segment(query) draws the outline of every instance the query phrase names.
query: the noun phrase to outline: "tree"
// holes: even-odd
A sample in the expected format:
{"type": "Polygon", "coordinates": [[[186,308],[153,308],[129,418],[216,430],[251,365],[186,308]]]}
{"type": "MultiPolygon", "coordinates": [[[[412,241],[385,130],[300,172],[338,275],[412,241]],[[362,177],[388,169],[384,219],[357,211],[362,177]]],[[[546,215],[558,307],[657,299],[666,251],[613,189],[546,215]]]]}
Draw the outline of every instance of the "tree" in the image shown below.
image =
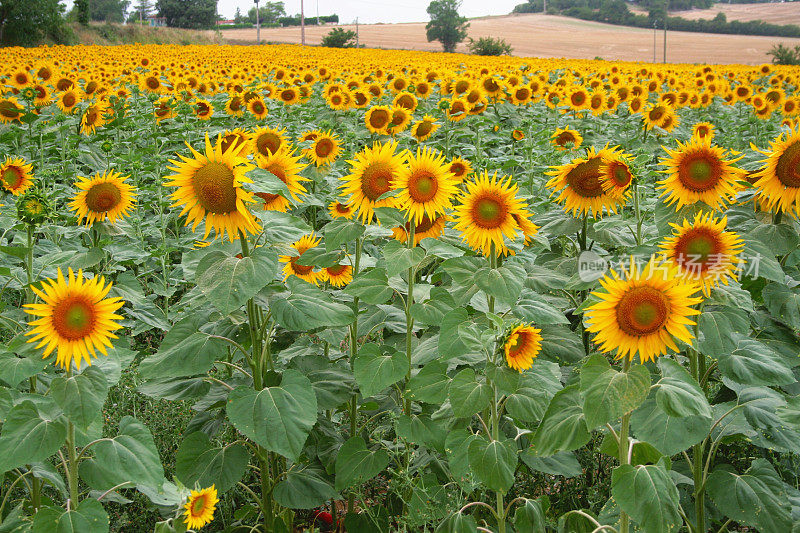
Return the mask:
{"type": "Polygon", "coordinates": [[[153,12],[154,9],[152,0],[137,0],[135,10],[135,19],[142,21],[149,17],[153,12]]]}
{"type": "Polygon", "coordinates": [[[173,27],[195,29],[206,29],[214,27],[217,19],[217,0],[157,0],[157,7],[160,17],[165,17],[167,26],[173,27]]]}
{"type": "Polygon", "coordinates": [[[89,0],[91,20],[121,23],[125,20],[125,14],[130,4],[129,0],[89,0]]]}
{"type": "Polygon", "coordinates": [[[782,43],[773,46],[767,53],[773,57],[772,61],[774,64],[785,65],[800,65],[800,45],[795,46],[793,50],[791,46],[786,46],[782,43]]]}
{"type": "Polygon", "coordinates": [[[431,19],[426,26],[427,38],[429,42],[436,40],[440,41],[445,52],[454,52],[457,44],[466,38],[469,25],[466,18],[459,15],[458,10],[461,5],[461,0],[434,0],[428,5],[427,12],[431,19]]]}
{"type": "Polygon", "coordinates": [[[335,28],[322,38],[321,45],[325,47],[338,48],[346,48],[355,47],[356,32],[352,30],[345,30],[342,28],[335,28]]]}
{"type": "Polygon", "coordinates": [[[75,0],[74,5],[77,15],[77,20],[80,24],[85,26],[88,25],[90,18],[90,9],[89,0],[75,0]]]}
{"type": "Polygon", "coordinates": [[[58,0],[38,0],[34,2],[27,0],[0,0],[0,43],[7,45],[33,46],[47,39],[56,43],[67,44],[70,40],[70,34],[63,16],[64,8],[58,0]]]}
{"type": "MultiPolygon", "coordinates": [[[[282,17],[286,15],[284,3],[283,1],[270,1],[259,8],[259,20],[261,24],[272,24],[277,23],[279,17],[282,17]]],[[[247,18],[251,24],[256,24],[256,10],[253,6],[248,12],[247,18]]]]}

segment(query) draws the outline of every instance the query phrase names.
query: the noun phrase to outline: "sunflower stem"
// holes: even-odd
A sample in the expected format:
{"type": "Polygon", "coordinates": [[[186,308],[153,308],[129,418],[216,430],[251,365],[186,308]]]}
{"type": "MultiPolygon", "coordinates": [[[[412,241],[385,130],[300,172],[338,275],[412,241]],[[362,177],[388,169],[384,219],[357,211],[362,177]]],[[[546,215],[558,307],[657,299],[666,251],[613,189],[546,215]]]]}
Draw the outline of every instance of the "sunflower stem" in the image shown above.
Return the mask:
{"type": "MultiPolygon", "coordinates": [[[[499,398],[496,384],[487,375],[487,379],[491,384],[492,394],[491,417],[490,421],[492,441],[498,441],[499,437],[500,412],[498,408],[499,398]]],[[[498,533],[505,533],[505,509],[503,495],[502,491],[496,491],[496,511],[498,523],[498,533]]],[[[491,269],[497,269],[498,258],[494,241],[490,246],[490,251],[489,260],[491,269]]],[[[495,300],[494,296],[487,295],[488,308],[490,313],[494,313],[495,304],[495,300]]]]}
{"type": "MultiPolygon", "coordinates": [[[[358,320],[359,299],[356,295],[353,299],[354,319],[350,326],[350,364],[352,366],[357,354],[358,320]]],[[[351,397],[349,409],[350,429],[350,438],[355,437],[357,430],[358,406],[358,395],[355,391],[351,397]]],[[[361,238],[357,238],[355,244],[355,253],[353,269],[353,278],[358,274],[360,267],[360,262],[363,242],[361,238]]],[[[352,490],[348,496],[347,505],[347,513],[354,512],[355,494],[352,490]]]]}
{"type": "MultiPolygon", "coordinates": [[[[33,256],[34,234],[34,227],[30,224],[26,224],[27,236],[27,248],[26,252],[25,265],[27,280],[27,285],[25,293],[26,299],[26,303],[30,304],[34,302],[35,296],[32,290],[33,278],[33,256]]],[[[35,513],[41,505],[41,489],[43,482],[32,476],[31,485],[31,504],[35,513]]],[[[36,375],[29,377],[30,387],[30,392],[35,395],[37,387],[37,378],[36,375]]]]}
{"type": "Polygon", "coordinates": [[[642,225],[643,221],[641,213],[640,200],[639,190],[638,187],[638,183],[634,182],[633,186],[634,206],[635,213],[636,219],[636,242],[637,246],[642,245],[642,225]]]}
{"type": "MultiPolygon", "coordinates": [[[[68,458],[67,467],[69,497],[68,508],[76,508],[79,501],[78,478],[78,463],[75,445],[75,427],[71,420],[68,419],[68,430],[66,440],[68,458]]],[[[71,362],[69,362],[69,366],[67,370],[67,379],[71,378],[72,374],[71,362]]]]}
{"type": "MultiPolygon", "coordinates": [[[[411,313],[414,298],[413,293],[416,273],[412,265],[408,271],[408,294],[406,300],[405,314],[406,316],[406,353],[408,365],[406,379],[406,388],[411,378],[412,364],[412,343],[414,319],[411,313]]],[[[413,249],[415,244],[415,228],[416,224],[414,220],[409,221],[408,241],[407,244],[409,249],[413,249]]],[[[405,398],[405,413],[410,416],[411,412],[411,402],[410,398],[405,398]]]]}
{"type": "MultiPolygon", "coordinates": [[[[618,447],[618,457],[620,466],[629,464],[628,449],[628,441],[629,427],[631,412],[623,414],[621,422],[618,447]]],[[[620,524],[619,533],[628,533],[629,529],[629,517],[624,511],[620,511],[620,524]]],[[[622,371],[625,373],[629,372],[631,360],[626,355],[623,359],[623,366],[622,371]]]]}
{"type": "MultiPolygon", "coordinates": [[[[705,440],[704,442],[694,445],[692,449],[692,468],[695,491],[694,495],[695,513],[695,531],[702,533],[706,533],[704,494],[703,456],[705,451],[705,440]]],[[[699,376],[702,376],[699,363],[699,359],[704,357],[691,347],[687,351],[690,363],[690,371],[693,378],[699,383],[699,376]]],[[[705,360],[702,365],[705,366],[705,360]]]]}
{"type": "Polygon", "coordinates": [[[773,215],[773,219],[772,221],[774,225],[778,225],[780,224],[782,220],[783,212],[782,210],[777,210],[773,215]]]}

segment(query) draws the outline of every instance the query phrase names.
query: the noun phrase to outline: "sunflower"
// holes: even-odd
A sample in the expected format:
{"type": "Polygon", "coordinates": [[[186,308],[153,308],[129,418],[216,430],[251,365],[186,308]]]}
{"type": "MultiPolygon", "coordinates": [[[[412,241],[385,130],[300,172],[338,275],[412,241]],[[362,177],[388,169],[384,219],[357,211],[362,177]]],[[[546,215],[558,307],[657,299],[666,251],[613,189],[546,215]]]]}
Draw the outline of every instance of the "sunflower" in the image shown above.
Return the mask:
{"type": "Polygon", "coordinates": [[[227,114],[234,116],[242,116],[246,107],[246,105],[242,97],[238,95],[231,95],[226,103],[225,109],[227,114]]]}
{"type": "Polygon", "coordinates": [[[768,209],[778,212],[794,212],[800,215],[800,126],[796,126],[793,130],[784,132],[771,142],[769,151],[760,152],[768,157],[761,161],[762,165],[761,169],[752,176],[757,179],[754,184],[757,190],[757,197],[768,209]]]}
{"type": "Polygon", "coordinates": [[[457,181],[449,170],[443,154],[438,154],[433,150],[427,147],[417,149],[416,154],[410,154],[407,160],[407,165],[403,166],[392,185],[400,191],[396,197],[396,207],[407,212],[407,218],[418,224],[426,214],[430,219],[435,219],[438,214],[443,214],[445,210],[452,208],[451,200],[458,191],[456,186],[457,181]]]}
{"type": "Polygon", "coordinates": [[[29,85],[33,83],[33,79],[27,70],[19,69],[12,75],[10,80],[12,85],[17,88],[20,89],[29,85]]]}
{"type": "Polygon", "coordinates": [[[519,325],[512,329],[504,345],[504,352],[507,364],[511,368],[521,373],[525,370],[529,369],[533,364],[533,360],[541,350],[541,330],[528,325],[519,325]]]}
{"type": "Polygon", "coordinates": [[[185,510],[184,514],[186,527],[193,530],[199,529],[212,521],[214,513],[216,509],[215,505],[219,502],[217,491],[214,485],[196,492],[192,489],[187,502],[184,506],[185,510]]]}
{"type": "Polygon", "coordinates": [[[292,105],[298,103],[300,99],[300,94],[299,90],[295,87],[287,87],[289,88],[280,89],[277,94],[277,99],[285,105],[292,105]]]}
{"type": "Polygon", "coordinates": [[[429,138],[439,127],[439,125],[434,117],[426,114],[421,120],[415,122],[411,129],[411,134],[419,143],[429,138]]]}
{"type": "Polygon", "coordinates": [[[651,129],[655,126],[662,126],[665,118],[668,115],[672,108],[665,104],[664,103],[651,105],[644,110],[643,115],[644,123],[646,129],[651,129]]]}
{"type": "Polygon", "coordinates": [[[527,210],[523,210],[523,212],[511,214],[513,218],[522,232],[524,237],[524,244],[527,245],[532,240],[531,238],[539,232],[539,227],[528,219],[532,215],[527,210]]]}
{"type": "Polygon", "coordinates": [[[356,210],[351,206],[337,201],[333,201],[328,205],[329,212],[332,218],[351,218],[356,210]]]}
{"type": "Polygon", "coordinates": [[[5,190],[12,193],[15,196],[22,194],[32,186],[33,170],[32,164],[28,163],[22,158],[12,158],[8,155],[4,161],[0,166],[0,183],[5,190]]]}
{"type": "Polygon", "coordinates": [[[494,248],[496,254],[508,254],[508,249],[505,242],[505,237],[514,240],[521,229],[513,216],[526,214],[526,204],[516,196],[519,188],[516,184],[512,185],[510,177],[497,178],[497,172],[490,178],[487,171],[483,171],[475,180],[466,184],[466,190],[460,195],[460,205],[455,208],[456,216],[455,229],[462,233],[462,238],[472,248],[488,256],[494,248]]]}
{"type": "Polygon", "coordinates": [[[460,157],[454,157],[450,163],[448,169],[458,182],[462,182],[470,175],[474,172],[471,162],[460,157]]]}
{"type": "Polygon", "coordinates": [[[380,134],[386,134],[389,126],[392,120],[392,109],[387,106],[372,106],[365,114],[365,123],[367,128],[371,133],[380,134]]]}
{"type": "Polygon", "coordinates": [[[269,111],[266,104],[259,96],[250,100],[247,104],[247,108],[254,117],[258,119],[263,119],[267,116],[269,111]]]}
{"type": "Polygon", "coordinates": [[[192,224],[193,232],[203,219],[205,223],[204,240],[208,237],[212,229],[224,238],[226,231],[231,242],[240,233],[254,233],[260,228],[245,204],[255,202],[251,194],[242,188],[242,183],[253,183],[245,174],[254,167],[237,153],[242,147],[230,147],[228,151],[223,152],[221,147],[222,139],[220,135],[213,146],[206,133],[205,142],[205,154],[199,153],[187,144],[192,153],[191,158],[178,155],[182,161],[169,160],[175,166],[167,167],[177,173],[167,177],[166,187],[179,187],[172,195],[173,206],[183,205],[181,214],[188,214],[186,225],[192,224]]]}
{"type": "Polygon", "coordinates": [[[255,155],[268,156],[284,148],[288,148],[289,142],[286,136],[286,129],[278,129],[267,127],[258,127],[250,135],[250,141],[252,145],[252,151],[255,155]]]}
{"type": "Polygon", "coordinates": [[[615,152],[604,159],[599,168],[600,176],[599,180],[601,185],[605,191],[619,197],[625,196],[627,190],[633,180],[633,176],[629,166],[630,162],[626,154],[615,152]]]}
{"type": "Polygon", "coordinates": [[[317,237],[313,234],[304,236],[293,244],[294,249],[297,251],[297,255],[293,256],[284,255],[279,258],[280,262],[286,263],[283,269],[284,276],[284,280],[293,275],[314,285],[318,285],[320,281],[324,281],[326,275],[324,271],[314,271],[312,266],[299,265],[297,261],[306,251],[319,245],[321,239],[317,237]]]}
{"type": "Polygon", "coordinates": [[[196,117],[202,120],[210,120],[214,113],[214,108],[212,104],[207,100],[203,99],[197,99],[193,106],[193,111],[196,117]]]}
{"type": "Polygon", "coordinates": [[[337,264],[333,266],[324,268],[322,271],[325,280],[335,287],[342,287],[351,282],[353,278],[352,273],[352,267],[348,265],[337,264]]]}
{"type": "Polygon", "coordinates": [[[677,266],[678,273],[701,285],[704,296],[709,297],[711,289],[721,282],[727,285],[729,279],[733,278],[739,262],[737,256],[741,251],[744,244],[735,232],[726,231],[727,217],[716,219],[709,213],[697,213],[692,223],[685,219],[682,225],[671,224],[675,231],[661,245],[667,259],[677,266]]]}
{"type": "Polygon", "coordinates": [[[24,113],[24,109],[20,107],[16,98],[12,97],[0,98],[0,123],[18,122],[24,113]]]}
{"type": "Polygon", "coordinates": [[[418,102],[417,98],[412,94],[406,91],[402,91],[396,95],[392,102],[394,107],[402,107],[406,109],[410,112],[412,112],[417,109],[418,102]]]}
{"type": "Polygon", "coordinates": [[[310,148],[304,150],[304,154],[318,167],[333,163],[342,153],[341,142],[337,135],[329,131],[324,132],[319,132],[314,139],[310,148]]]}
{"type": "Polygon", "coordinates": [[[52,102],[52,98],[49,90],[46,86],[39,84],[35,84],[33,88],[35,94],[34,101],[34,106],[38,107],[42,107],[48,105],[52,102]]]}
{"type": "MultiPolygon", "coordinates": [[[[427,215],[423,215],[422,221],[415,223],[414,246],[418,245],[420,241],[426,238],[437,238],[443,234],[446,223],[449,219],[446,215],[439,215],[432,220],[427,215]]],[[[397,240],[404,243],[408,243],[408,234],[411,222],[406,222],[404,226],[395,227],[392,230],[393,237],[397,240]]]]}
{"type": "Polygon", "coordinates": [[[63,113],[71,115],[76,106],[80,102],[80,98],[74,90],[69,90],[64,92],[57,98],[56,102],[57,106],[63,113]]]}
{"type": "Polygon", "coordinates": [[[693,336],[688,327],[696,323],[689,318],[700,313],[691,307],[701,302],[703,298],[692,296],[700,290],[700,286],[677,276],[674,267],[657,262],[653,256],[644,268],[640,269],[635,260],[631,258],[630,267],[621,275],[614,270],[599,281],[604,290],[591,293],[601,301],[588,307],[586,313],[587,331],[595,333],[594,341],[603,352],[616,351],[616,359],[639,357],[644,362],[666,353],[668,348],[678,351],[674,338],[691,345],[693,336]]]}
{"type": "Polygon", "coordinates": [[[388,132],[393,135],[402,132],[407,128],[411,121],[411,112],[403,107],[392,107],[391,110],[392,115],[390,124],[387,128],[388,132]]]}
{"type": "Polygon", "coordinates": [[[564,151],[577,149],[581,146],[583,139],[579,132],[568,127],[562,129],[558,128],[551,137],[550,143],[558,150],[564,151]]]}
{"type": "Polygon", "coordinates": [[[669,205],[676,204],[676,209],[701,201],[716,210],[720,210],[735,197],[738,186],[737,181],[744,177],[745,172],[732,164],[742,158],[725,159],[727,153],[724,148],[713,146],[710,141],[694,137],[685,144],[678,141],[678,149],[673,150],[663,147],[670,157],[662,159],[662,164],[668,168],[661,173],[669,174],[667,178],[657,183],[662,191],[661,196],[668,196],[667,201],[669,205]]]}
{"type": "Polygon", "coordinates": [[[174,106],[175,102],[173,98],[169,97],[161,97],[154,104],[154,115],[158,123],[159,123],[166,119],[174,117],[176,114],[174,106]]]}
{"type": "Polygon", "coordinates": [[[240,128],[236,128],[232,130],[225,130],[222,135],[221,144],[221,150],[223,153],[228,151],[232,147],[236,150],[238,155],[243,157],[250,154],[250,134],[246,131],[240,128]]]}
{"type": "Polygon", "coordinates": [[[348,161],[351,167],[350,174],[339,179],[346,182],[340,186],[344,194],[349,196],[347,206],[358,210],[358,218],[367,223],[371,221],[376,207],[389,206],[394,205],[394,198],[378,199],[384,194],[395,188],[394,183],[403,167],[404,152],[396,153],[398,143],[394,142],[381,143],[375,142],[372,147],[366,147],[355,155],[353,160],[348,161]]]}
{"type": "Polygon", "coordinates": [[[555,202],[563,204],[564,211],[570,212],[575,216],[602,216],[605,212],[616,213],[620,205],[624,203],[626,197],[605,189],[601,181],[601,165],[606,161],[620,156],[617,147],[605,148],[595,152],[594,147],[589,147],[585,158],[574,159],[571,163],[555,167],[545,174],[553,176],[545,185],[552,189],[554,194],[558,194],[555,202]]]}
{"type": "Polygon", "coordinates": [[[136,192],[134,187],[125,182],[128,176],[123,176],[119,173],[109,170],[102,174],[98,173],[91,178],[87,178],[79,176],[80,180],[74,185],[80,190],[73,198],[69,206],[78,216],[79,225],[86,218],[86,226],[91,227],[95,221],[103,221],[107,218],[111,224],[119,218],[126,217],[136,202],[136,192]]]}
{"type": "Polygon", "coordinates": [[[714,125],[708,122],[701,122],[694,124],[692,130],[694,136],[703,139],[713,140],[715,134],[715,130],[714,125]]]}
{"type": "Polygon", "coordinates": [[[520,141],[524,139],[525,135],[523,131],[518,129],[514,129],[511,134],[512,139],[515,141],[520,141]]]}
{"type": "Polygon", "coordinates": [[[465,98],[454,98],[446,109],[446,115],[448,119],[453,122],[457,122],[465,118],[466,118],[471,107],[465,98]]]}
{"type": "MultiPolygon", "coordinates": [[[[307,191],[301,182],[310,180],[301,176],[300,173],[307,165],[299,163],[301,156],[295,156],[294,151],[290,149],[283,149],[267,156],[257,156],[256,161],[258,166],[275,175],[285,183],[293,199],[297,202],[301,201],[300,195],[305,195],[307,191]]],[[[289,200],[278,194],[256,192],[255,195],[263,200],[265,210],[286,212],[290,205],[289,200]]]]}
{"type": "Polygon", "coordinates": [[[101,127],[107,123],[106,115],[108,110],[107,105],[102,101],[98,101],[88,106],[81,118],[81,132],[87,135],[95,134],[97,128],[101,127]]]}
{"type": "Polygon", "coordinates": [[[38,342],[36,349],[44,347],[43,359],[47,357],[57,348],[57,359],[56,364],[66,369],[70,367],[73,360],[79,370],[83,360],[91,366],[91,356],[96,357],[98,349],[102,354],[107,355],[107,347],[113,347],[109,340],[118,338],[112,332],[123,327],[115,321],[124,318],[114,313],[125,304],[120,297],[106,298],[113,284],[107,284],[102,276],[84,280],[82,271],[78,271],[77,276],[70,267],[67,280],[59,267],[56,280],[48,279],[42,282],[42,291],[31,285],[31,289],[44,303],[25,304],[25,312],[38,318],[29,323],[34,328],[25,334],[32,337],[27,342],[38,342]]]}

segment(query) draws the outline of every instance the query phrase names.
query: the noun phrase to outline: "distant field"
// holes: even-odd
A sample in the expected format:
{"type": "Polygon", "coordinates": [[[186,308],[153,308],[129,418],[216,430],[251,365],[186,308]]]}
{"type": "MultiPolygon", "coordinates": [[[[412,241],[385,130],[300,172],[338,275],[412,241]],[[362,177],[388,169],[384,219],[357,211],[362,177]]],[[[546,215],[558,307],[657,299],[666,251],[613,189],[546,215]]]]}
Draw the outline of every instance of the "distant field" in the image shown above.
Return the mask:
{"type": "Polygon", "coordinates": [[[670,12],[674,16],[678,16],[688,19],[712,19],[720,12],[724,12],[728,21],[746,21],[761,20],[765,22],[776,24],[795,24],[800,25],[800,2],[779,3],[730,4],[719,3],[708,9],[698,9],[686,11],[680,11],[670,12]]]}
{"type": "MultiPolygon", "coordinates": [[[[472,19],[469,34],[474,38],[485,36],[499,36],[510,42],[517,56],[588,58],[600,57],[607,60],[653,61],[654,43],[652,30],[611,25],[557,16],[538,14],[526,14],[472,19]]],[[[668,32],[667,57],[668,62],[695,63],[703,62],[720,64],[731,63],[758,64],[770,60],[766,53],[775,43],[800,44],[800,39],[773,37],[710,34],[683,32],[668,32]]],[[[359,25],[360,42],[368,47],[422,50],[441,50],[438,42],[428,43],[425,34],[425,23],[359,25]]],[[[261,41],[300,43],[300,27],[261,29],[261,41]]],[[[236,29],[222,31],[224,39],[231,44],[255,43],[256,29],[236,29]]],[[[322,37],[331,30],[332,26],[306,27],[306,43],[319,44],[322,37]]],[[[800,19],[800,3],[790,4],[746,5],[766,8],[793,7],[797,12],[791,15],[800,19]]],[[[656,40],[656,58],[661,62],[663,51],[663,36],[659,33],[656,40]]],[[[462,44],[458,51],[466,51],[466,46],[462,44]]],[[[724,8],[739,8],[733,4],[724,8]]],[[[345,25],[344,29],[356,29],[345,25]]]]}

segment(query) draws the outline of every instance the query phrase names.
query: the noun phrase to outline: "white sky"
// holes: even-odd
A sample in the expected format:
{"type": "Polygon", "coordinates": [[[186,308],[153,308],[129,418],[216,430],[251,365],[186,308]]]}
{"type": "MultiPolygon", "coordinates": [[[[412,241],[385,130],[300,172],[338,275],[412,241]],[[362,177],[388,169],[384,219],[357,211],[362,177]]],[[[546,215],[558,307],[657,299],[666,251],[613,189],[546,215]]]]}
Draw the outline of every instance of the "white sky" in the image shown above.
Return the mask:
{"type": "MultiPolygon", "coordinates": [[[[316,16],[318,6],[320,15],[338,14],[342,23],[349,23],[354,21],[357,16],[361,23],[421,22],[429,20],[426,9],[431,0],[304,0],[305,16],[316,16]]],[[[472,17],[508,14],[518,3],[524,3],[525,0],[494,0],[490,2],[483,0],[464,0],[460,12],[463,16],[472,17]]],[[[226,18],[232,18],[238,6],[244,15],[254,5],[253,0],[218,0],[218,12],[226,18]]],[[[292,15],[300,12],[300,0],[284,0],[287,14],[292,15]]],[[[264,3],[260,0],[260,6],[264,3]]]]}

